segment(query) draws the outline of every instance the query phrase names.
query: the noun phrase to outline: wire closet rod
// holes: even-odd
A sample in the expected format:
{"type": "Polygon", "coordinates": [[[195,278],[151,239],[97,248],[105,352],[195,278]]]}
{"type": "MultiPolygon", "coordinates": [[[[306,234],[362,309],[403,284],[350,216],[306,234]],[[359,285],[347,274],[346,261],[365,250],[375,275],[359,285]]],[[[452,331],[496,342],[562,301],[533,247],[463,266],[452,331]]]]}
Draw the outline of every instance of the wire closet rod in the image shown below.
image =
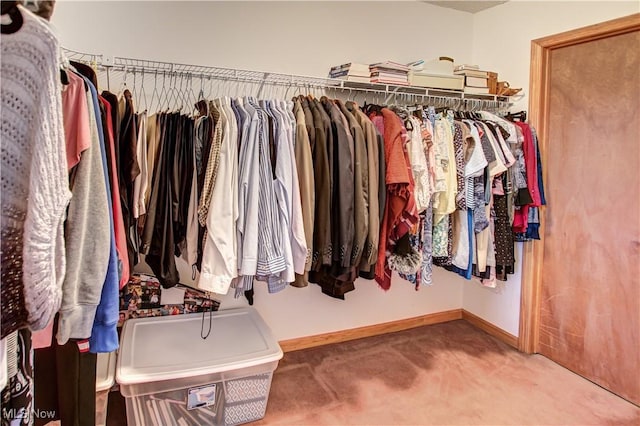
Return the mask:
{"type": "Polygon", "coordinates": [[[351,91],[355,92],[384,94],[389,98],[396,96],[426,97],[462,101],[489,101],[497,108],[509,108],[512,104],[509,97],[485,94],[469,94],[459,91],[411,86],[353,82],[337,79],[258,71],[167,62],[125,57],[108,57],[101,54],[85,53],[63,48],[63,54],[67,59],[89,64],[99,69],[131,73],[135,73],[181,77],[190,77],[198,79],[230,81],[280,86],[301,87],[351,91]]]}

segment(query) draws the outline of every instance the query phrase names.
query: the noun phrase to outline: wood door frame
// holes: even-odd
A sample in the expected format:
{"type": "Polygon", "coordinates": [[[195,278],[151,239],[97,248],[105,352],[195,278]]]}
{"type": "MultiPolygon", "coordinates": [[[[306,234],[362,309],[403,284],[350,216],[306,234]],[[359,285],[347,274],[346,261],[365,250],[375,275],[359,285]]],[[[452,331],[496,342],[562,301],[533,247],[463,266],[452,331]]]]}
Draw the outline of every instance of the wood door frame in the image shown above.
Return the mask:
{"type": "MultiPolygon", "coordinates": [[[[640,30],[640,12],[629,16],[534,40],[531,44],[529,111],[529,121],[537,131],[542,164],[544,181],[547,182],[548,169],[544,169],[544,164],[548,164],[547,158],[548,138],[549,98],[548,94],[550,85],[549,76],[551,52],[556,49],[588,42],[640,30]]],[[[544,243],[545,207],[540,209],[540,240],[524,244],[523,253],[522,288],[520,306],[520,315],[518,349],[526,353],[537,353],[539,348],[539,329],[542,282],[542,269],[544,257],[544,243]]]]}

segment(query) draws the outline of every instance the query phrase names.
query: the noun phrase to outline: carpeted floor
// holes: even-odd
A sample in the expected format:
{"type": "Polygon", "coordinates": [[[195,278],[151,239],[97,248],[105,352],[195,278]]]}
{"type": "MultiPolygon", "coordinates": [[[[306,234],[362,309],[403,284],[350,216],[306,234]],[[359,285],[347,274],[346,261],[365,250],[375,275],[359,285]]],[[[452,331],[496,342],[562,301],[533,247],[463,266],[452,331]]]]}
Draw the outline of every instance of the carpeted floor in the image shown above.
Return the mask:
{"type": "Polygon", "coordinates": [[[336,425],[354,424],[367,425],[453,425],[640,425],[640,408],[616,396],[541,356],[523,355],[463,321],[456,321],[371,338],[288,353],[284,357],[274,375],[266,417],[255,424],[336,425]]]}
{"type": "MultiPolygon", "coordinates": [[[[265,418],[254,425],[539,425],[597,425],[640,426],[640,408],[599,387],[542,356],[523,354],[500,342],[466,322],[461,320],[442,324],[422,327],[406,331],[299,351],[286,353],[274,375],[265,418]]],[[[123,399],[118,392],[110,392],[107,426],[122,426],[127,424],[123,399]]]]}

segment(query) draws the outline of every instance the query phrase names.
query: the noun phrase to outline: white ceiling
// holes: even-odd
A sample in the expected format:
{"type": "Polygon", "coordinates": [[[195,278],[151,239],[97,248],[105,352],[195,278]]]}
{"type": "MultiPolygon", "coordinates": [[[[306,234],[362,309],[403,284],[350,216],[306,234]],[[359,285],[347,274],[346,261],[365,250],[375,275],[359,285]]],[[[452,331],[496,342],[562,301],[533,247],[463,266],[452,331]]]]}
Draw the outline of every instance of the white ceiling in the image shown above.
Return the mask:
{"type": "Polygon", "coordinates": [[[460,1],[446,0],[444,1],[424,1],[427,3],[443,7],[454,9],[471,13],[475,13],[507,2],[505,1],[487,1],[483,0],[467,1],[460,1]]]}

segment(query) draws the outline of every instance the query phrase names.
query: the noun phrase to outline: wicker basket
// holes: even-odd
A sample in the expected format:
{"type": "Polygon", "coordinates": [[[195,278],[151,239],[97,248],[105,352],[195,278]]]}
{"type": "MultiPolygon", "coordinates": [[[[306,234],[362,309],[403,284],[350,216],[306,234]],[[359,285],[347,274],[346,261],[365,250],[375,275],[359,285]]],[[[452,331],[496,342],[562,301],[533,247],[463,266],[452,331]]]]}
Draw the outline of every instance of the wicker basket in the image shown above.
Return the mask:
{"type": "Polygon", "coordinates": [[[489,93],[495,95],[498,93],[498,87],[497,89],[498,79],[498,74],[494,72],[488,72],[488,83],[489,93]]]}

